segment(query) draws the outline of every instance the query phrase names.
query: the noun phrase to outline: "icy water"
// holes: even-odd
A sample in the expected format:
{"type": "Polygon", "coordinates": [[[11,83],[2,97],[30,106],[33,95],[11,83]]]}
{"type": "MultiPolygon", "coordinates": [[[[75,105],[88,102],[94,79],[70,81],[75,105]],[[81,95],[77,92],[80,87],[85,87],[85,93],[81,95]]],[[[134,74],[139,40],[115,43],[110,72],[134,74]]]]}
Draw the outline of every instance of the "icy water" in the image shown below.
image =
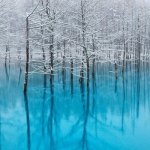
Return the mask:
{"type": "Polygon", "coordinates": [[[91,77],[89,90],[87,90],[86,84],[81,86],[78,81],[78,77],[74,77],[73,83],[70,80],[70,72],[66,71],[64,76],[60,74],[54,77],[53,87],[50,88],[49,75],[46,76],[47,80],[44,80],[44,75],[34,74],[35,75],[30,75],[29,80],[28,92],[26,96],[23,95],[24,69],[20,74],[18,64],[12,65],[6,69],[3,63],[1,63],[0,70],[0,150],[149,150],[150,148],[150,70],[148,64],[141,65],[140,74],[133,66],[129,66],[124,75],[121,74],[121,68],[118,72],[118,78],[116,81],[115,74],[110,71],[114,71],[114,65],[108,64],[97,64],[95,67],[95,76],[91,77]]]}

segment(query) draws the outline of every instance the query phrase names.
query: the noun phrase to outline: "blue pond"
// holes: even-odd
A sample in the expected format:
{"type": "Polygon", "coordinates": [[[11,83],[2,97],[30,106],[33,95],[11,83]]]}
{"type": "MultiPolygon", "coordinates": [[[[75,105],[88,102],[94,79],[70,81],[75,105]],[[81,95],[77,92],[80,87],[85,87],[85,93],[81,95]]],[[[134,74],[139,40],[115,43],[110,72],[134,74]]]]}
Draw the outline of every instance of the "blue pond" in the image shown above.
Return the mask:
{"type": "Polygon", "coordinates": [[[44,76],[43,74],[33,74],[29,75],[28,93],[25,97],[23,93],[24,71],[23,69],[21,73],[17,64],[11,64],[10,68],[1,63],[0,70],[1,70],[0,77],[0,150],[150,150],[150,70],[148,64],[142,64],[139,72],[134,65],[129,65],[123,76],[121,73],[121,68],[118,68],[118,79],[115,78],[114,69],[114,65],[108,63],[95,65],[95,75],[90,77],[90,85],[88,90],[85,82],[82,86],[78,81],[78,77],[74,76],[73,81],[70,80],[70,70],[66,70],[63,77],[60,70],[60,74],[54,76],[53,86],[50,88],[49,75],[44,76]]]}

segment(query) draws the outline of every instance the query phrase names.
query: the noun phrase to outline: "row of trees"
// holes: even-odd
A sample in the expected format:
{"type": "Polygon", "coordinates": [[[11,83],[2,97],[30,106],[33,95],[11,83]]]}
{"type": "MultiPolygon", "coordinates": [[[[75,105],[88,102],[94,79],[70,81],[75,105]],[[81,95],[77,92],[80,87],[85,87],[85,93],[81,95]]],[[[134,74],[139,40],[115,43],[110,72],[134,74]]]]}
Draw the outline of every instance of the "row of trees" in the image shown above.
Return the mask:
{"type": "Polygon", "coordinates": [[[65,62],[69,62],[72,74],[78,75],[79,75],[79,81],[83,82],[84,74],[86,71],[87,85],[89,84],[90,73],[90,65],[93,64],[93,72],[94,70],[94,62],[109,61],[116,64],[120,63],[122,66],[122,72],[124,72],[125,62],[130,61],[136,63],[140,68],[140,61],[148,61],[149,57],[149,19],[149,12],[148,8],[149,4],[147,1],[143,2],[135,0],[112,1],[96,0],[79,0],[75,1],[67,0],[63,0],[59,1],[55,0],[41,0],[39,1],[32,1],[34,7],[31,9],[30,13],[27,17],[27,48],[28,46],[27,55],[27,61],[29,61],[29,53],[30,53],[32,64],[36,69],[34,72],[38,72],[54,74],[54,70],[58,70],[60,66],[58,64],[62,63],[62,68],[65,68],[65,62]],[[42,64],[39,68],[39,57],[42,64]],[[76,65],[77,74],[74,67],[76,65]]]}
{"type": "Polygon", "coordinates": [[[5,61],[9,56],[19,59],[20,62],[22,58],[25,61],[25,50],[21,47],[25,47],[25,33],[27,33],[26,38],[26,73],[29,72],[28,67],[29,63],[34,68],[31,73],[39,73],[55,75],[61,67],[64,74],[64,69],[69,67],[71,70],[71,79],[74,75],[79,76],[79,80],[82,84],[83,79],[87,78],[87,85],[89,84],[90,72],[90,66],[93,66],[92,73],[94,75],[94,66],[95,62],[108,62],[115,63],[115,69],[118,65],[122,65],[122,73],[128,60],[136,64],[140,69],[140,61],[149,61],[149,48],[150,46],[149,41],[150,33],[149,26],[150,22],[149,19],[150,15],[149,8],[149,1],[131,0],[111,0],[113,1],[105,0],[78,0],[74,1],[70,0],[29,0],[20,2],[16,1],[9,2],[1,0],[0,3],[1,12],[0,25],[0,31],[2,36],[0,37],[1,51],[1,56],[5,57],[5,61]],[[26,16],[24,12],[28,12],[26,16]]]}
{"type": "Polygon", "coordinates": [[[24,46],[25,48],[25,38],[24,34],[25,34],[24,30],[25,26],[23,21],[22,20],[25,16],[23,12],[21,11],[20,10],[20,2],[19,4],[17,0],[8,1],[10,0],[1,0],[0,3],[0,42],[0,57],[5,58],[5,66],[7,63],[8,57],[9,59],[9,64],[11,58],[19,59],[20,62],[24,57],[23,55],[26,53],[22,53],[23,49],[24,46]]]}

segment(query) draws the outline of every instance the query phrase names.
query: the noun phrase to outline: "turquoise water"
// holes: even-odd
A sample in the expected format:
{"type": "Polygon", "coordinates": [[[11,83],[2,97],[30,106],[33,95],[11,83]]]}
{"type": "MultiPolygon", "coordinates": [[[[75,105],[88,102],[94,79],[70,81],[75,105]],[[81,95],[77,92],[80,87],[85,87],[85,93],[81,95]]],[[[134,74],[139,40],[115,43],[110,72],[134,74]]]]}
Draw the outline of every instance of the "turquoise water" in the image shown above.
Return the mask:
{"type": "Polygon", "coordinates": [[[84,85],[79,85],[78,78],[74,76],[73,82],[70,81],[70,71],[65,71],[64,77],[60,74],[54,77],[53,87],[50,87],[49,79],[49,75],[46,76],[46,81],[44,81],[44,75],[36,74],[29,75],[29,81],[28,92],[26,96],[23,95],[24,69],[20,74],[19,68],[17,64],[12,64],[11,67],[6,69],[3,63],[1,63],[0,84],[0,149],[3,150],[81,150],[150,150],[150,72],[148,64],[142,64],[139,73],[134,65],[129,66],[123,76],[121,73],[121,68],[118,68],[118,79],[116,80],[114,72],[114,65],[108,63],[104,64],[97,64],[95,67],[95,76],[90,78],[90,86],[88,91],[85,83],[84,85]]]}

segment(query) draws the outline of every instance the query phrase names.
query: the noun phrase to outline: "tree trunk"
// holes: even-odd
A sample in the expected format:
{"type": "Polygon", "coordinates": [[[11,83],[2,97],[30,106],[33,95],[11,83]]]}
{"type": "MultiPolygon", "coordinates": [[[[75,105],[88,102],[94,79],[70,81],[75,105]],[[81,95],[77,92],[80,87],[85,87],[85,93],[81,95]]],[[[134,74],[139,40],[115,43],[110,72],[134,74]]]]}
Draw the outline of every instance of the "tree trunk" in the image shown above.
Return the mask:
{"type": "Polygon", "coordinates": [[[27,90],[28,81],[28,77],[29,63],[29,38],[28,40],[29,36],[29,30],[28,25],[29,27],[28,18],[27,16],[26,21],[26,70],[25,75],[24,88],[24,94],[26,94],[27,90]]]}

